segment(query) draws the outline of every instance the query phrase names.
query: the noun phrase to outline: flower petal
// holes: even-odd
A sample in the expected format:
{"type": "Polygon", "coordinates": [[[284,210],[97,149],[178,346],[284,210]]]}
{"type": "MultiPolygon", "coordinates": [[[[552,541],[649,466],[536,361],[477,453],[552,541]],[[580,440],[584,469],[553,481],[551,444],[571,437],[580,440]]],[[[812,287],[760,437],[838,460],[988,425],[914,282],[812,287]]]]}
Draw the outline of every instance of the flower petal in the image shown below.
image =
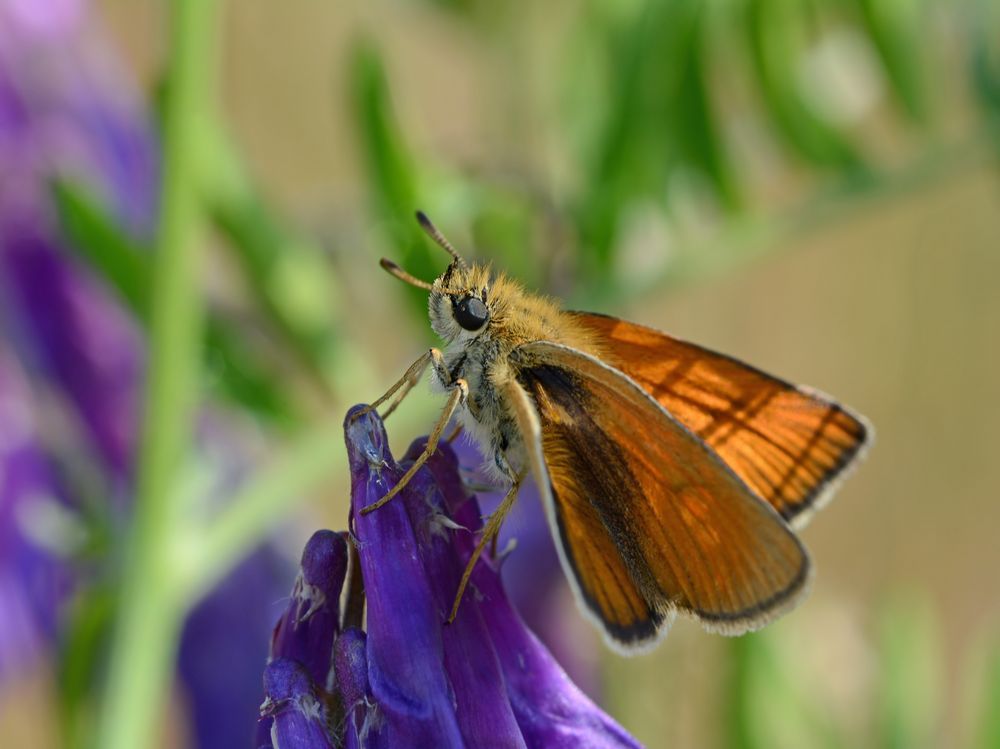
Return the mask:
{"type": "Polygon", "coordinates": [[[65,562],[52,553],[52,545],[46,548],[40,542],[61,543],[69,552],[78,540],[68,533],[63,539],[52,521],[62,516],[65,507],[63,494],[39,439],[29,406],[29,390],[26,376],[5,349],[0,346],[0,682],[11,676],[28,663],[46,641],[53,638],[56,631],[59,606],[71,590],[71,572],[65,562]]]}
{"type": "Polygon", "coordinates": [[[405,505],[425,501],[420,489],[426,489],[426,482],[413,483],[378,511],[362,516],[361,510],[384,496],[403,474],[388,450],[388,439],[378,415],[370,411],[356,418],[357,406],[349,412],[344,426],[352,478],[352,507],[358,551],[368,601],[368,658],[370,689],[385,722],[381,732],[391,746],[461,746],[463,742],[455,715],[452,691],[444,667],[442,620],[420,558],[420,551],[405,505]]]}
{"type": "MultiPolygon", "coordinates": [[[[642,746],[578,688],[539,640],[527,627],[508,599],[497,570],[484,553],[472,574],[470,588],[475,588],[486,629],[500,660],[509,699],[525,743],[530,747],[590,747],[605,749],[642,746]]],[[[428,462],[443,489],[448,508],[457,523],[475,529],[481,525],[476,503],[467,501],[460,483],[448,478],[447,455],[436,455],[428,462]]],[[[474,547],[474,538],[456,533],[454,544],[464,560],[470,556],[474,547]]]]}
{"type": "Polygon", "coordinates": [[[569,678],[552,656],[524,624],[507,599],[496,571],[488,564],[480,563],[473,574],[472,579],[491,614],[485,621],[495,648],[500,657],[509,697],[520,728],[529,747],[566,748],[583,746],[596,748],[627,747],[633,748],[641,746],[627,732],[588,698],[569,678]]]}
{"type": "Polygon", "coordinates": [[[343,631],[337,639],[334,649],[334,671],[336,675],[335,686],[345,713],[343,741],[347,747],[371,746],[380,742],[368,740],[375,738],[379,732],[376,723],[379,719],[377,712],[368,698],[369,690],[366,645],[366,634],[359,629],[350,627],[343,631]]]}
{"type": "MultiPolygon", "coordinates": [[[[505,593],[525,623],[578,686],[593,699],[599,699],[601,692],[600,658],[601,644],[598,630],[581,616],[559,560],[552,535],[535,482],[530,480],[521,485],[517,499],[501,527],[497,549],[514,549],[504,559],[501,572],[505,593]]],[[[496,482],[482,465],[483,457],[467,435],[452,444],[464,474],[477,485],[490,486],[496,482]]],[[[482,513],[487,514],[498,506],[504,495],[503,487],[493,491],[479,491],[477,498],[482,513]]]]}
{"type": "MultiPolygon", "coordinates": [[[[454,622],[443,628],[444,663],[455,697],[455,711],[463,739],[471,746],[495,745],[509,747],[525,746],[507,696],[503,676],[483,618],[493,617],[493,612],[479,600],[477,592],[471,585],[467,590],[454,622]]],[[[448,445],[441,445],[422,471],[414,477],[413,486],[419,501],[408,501],[406,505],[418,544],[425,574],[433,592],[438,620],[442,622],[449,616],[468,557],[460,558],[455,537],[462,536],[474,543],[472,530],[456,527],[450,520],[442,489],[447,488],[456,501],[475,506],[475,501],[466,495],[459,476],[457,458],[448,445]]],[[[404,465],[421,453],[427,440],[417,440],[404,458],[404,465]]]]}

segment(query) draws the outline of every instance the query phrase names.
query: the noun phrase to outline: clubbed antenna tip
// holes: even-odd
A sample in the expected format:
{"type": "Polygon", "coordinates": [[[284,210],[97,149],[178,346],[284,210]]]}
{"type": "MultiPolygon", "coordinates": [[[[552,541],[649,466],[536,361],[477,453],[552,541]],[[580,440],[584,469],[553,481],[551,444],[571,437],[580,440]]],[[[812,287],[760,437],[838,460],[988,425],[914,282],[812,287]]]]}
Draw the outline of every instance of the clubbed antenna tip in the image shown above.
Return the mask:
{"type": "Polygon", "coordinates": [[[467,264],[450,243],[433,224],[423,211],[417,210],[415,214],[418,222],[427,234],[441,247],[452,256],[460,267],[467,268],[467,264]]]}
{"type": "Polygon", "coordinates": [[[417,210],[415,214],[418,222],[424,230],[433,235],[436,231],[436,230],[429,218],[422,210],[417,210]]]}

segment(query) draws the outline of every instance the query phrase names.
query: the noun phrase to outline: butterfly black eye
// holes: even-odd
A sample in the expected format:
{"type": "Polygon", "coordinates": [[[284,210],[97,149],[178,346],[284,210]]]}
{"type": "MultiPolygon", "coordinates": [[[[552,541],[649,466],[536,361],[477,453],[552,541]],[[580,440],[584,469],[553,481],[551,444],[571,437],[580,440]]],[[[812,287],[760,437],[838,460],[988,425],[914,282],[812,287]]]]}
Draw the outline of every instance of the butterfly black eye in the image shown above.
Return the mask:
{"type": "Polygon", "coordinates": [[[454,316],[459,325],[466,330],[473,331],[480,329],[488,320],[489,316],[489,311],[484,302],[479,297],[471,296],[462,299],[454,304],[454,316]]]}

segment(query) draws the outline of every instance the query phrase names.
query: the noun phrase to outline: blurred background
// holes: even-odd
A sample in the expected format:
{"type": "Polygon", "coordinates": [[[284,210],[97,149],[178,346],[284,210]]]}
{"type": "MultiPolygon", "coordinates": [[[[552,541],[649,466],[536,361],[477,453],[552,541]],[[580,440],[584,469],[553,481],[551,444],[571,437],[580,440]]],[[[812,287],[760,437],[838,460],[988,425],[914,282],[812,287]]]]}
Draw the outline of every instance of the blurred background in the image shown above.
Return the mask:
{"type": "MultiPolygon", "coordinates": [[[[991,0],[605,0],[495,3],[461,0],[419,2],[0,0],[0,733],[11,747],[119,746],[126,722],[154,722],[155,747],[249,746],[270,628],[283,609],[303,543],[313,529],[347,527],[347,478],[340,423],[348,406],[379,396],[431,341],[424,298],[378,270],[382,254],[429,280],[445,267],[445,255],[422,237],[412,212],[422,207],[460,250],[578,306],[642,321],[832,394],[872,419],[877,441],[867,460],[803,534],[819,570],[811,597],[798,610],[760,633],[729,641],[681,620],[654,654],[628,659],[611,654],[577,613],[557,568],[524,613],[587,691],[649,747],[1000,747],[1000,501],[1000,8],[991,0]]],[[[422,387],[388,423],[397,454],[429,428],[439,402],[422,387]]],[[[538,506],[522,501],[512,532],[545,547],[538,506]]],[[[517,596],[516,556],[504,575],[517,596]]]]}

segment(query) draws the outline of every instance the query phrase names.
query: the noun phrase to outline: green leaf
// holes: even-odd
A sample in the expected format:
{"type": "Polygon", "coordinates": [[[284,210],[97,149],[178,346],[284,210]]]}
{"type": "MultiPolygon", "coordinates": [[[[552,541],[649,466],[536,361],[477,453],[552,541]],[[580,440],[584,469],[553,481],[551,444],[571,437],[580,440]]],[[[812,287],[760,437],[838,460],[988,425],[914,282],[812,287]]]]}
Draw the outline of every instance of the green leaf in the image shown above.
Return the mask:
{"type": "Polygon", "coordinates": [[[611,272],[623,213],[637,197],[660,193],[665,187],[669,151],[670,93],[674,91],[682,68],[679,57],[685,35],[690,30],[697,5],[689,0],[665,3],[650,0],[639,8],[623,30],[614,28],[609,31],[611,50],[608,63],[611,94],[606,108],[607,114],[589,160],[588,178],[575,214],[580,238],[580,268],[585,285],[606,287],[614,281],[611,272]]]}
{"type": "MultiPolygon", "coordinates": [[[[443,271],[442,255],[432,252],[414,217],[414,211],[427,207],[418,204],[417,176],[409,150],[401,133],[392,109],[389,86],[381,56],[373,43],[365,41],[356,46],[351,64],[353,111],[371,191],[374,213],[381,223],[394,247],[394,260],[420,278],[433,279],[443,271]]],[[[409,287],[407,293],[415,308],[423,316],[426,312],[426,293],[409,287]]]]}
{"type": "Polygon", "coordinates": [[[695,9],[693,25],[683,45],[682,72],[671,110],[671,116],[684,159],[708,178],[720,202],[731,210],[738,209],[741,201],[734,170],[718,126],[718,117],[712,106],[707,69],[710,57],[709,39],[706,16],[706,5],[695,9]]]}
{"type": "Polygon", "coordinates": [[[313,253],[290,240],[268,208],[247,189],[243,194],[215,198],[210,205],[211,216],[215,225],[229,241],[255,299],[279,334],[281,342],[320,392],[329,397],[333,395],[326,367],[335,343],[331,322],[334,316],[329,304],[332,290],[326,280],[326,270],[313,253]]]}
{"type": "Polygon", "coordinates": [[[981,698],[979,702],[980,709],[972,746],[978,749],[984,749],[1000,747],[1000,638],[994,637],[992,643],[984,648],[983,653],[977,653],[977,657],[985,666],[985,679],[981,698]]]}
{"type": "Polygon", "coordinates": [[[971,24],[972,50],[969,63],[972,88],[991,133],[998,154],[1000,154],[1000,44],[996,40],[996,35],[990,33],[1000,25],[1000,10],[992,0],[980,0],[974,4],[971,24]]]}
{"type": "MultiPolygon", "coordinates": [[[[71,248],[78,252],[92,270],[104,279],[118,294],[140,323],[147,326],[149,317],[148,298],[151,268],[151,251],[137,244],[118,229],[95,198],[80,184],[56,180],[50,187],[61,226],[71,248]]],[[[205,355],[209,371],[225,396],[277,424],[286,424],[292,421],[292,407],[283,393],[273,385],[274,378],[262,367],[253,354],[242,342],[240,330],[214,314],[207,321],[205,331],[205,355]]]]}
{"type": "Polygon", "coordinates": [[[782,622],[764,631],[740,636],[726,643],[729,660],[729,677],[724,697],[724,746],[742,749],[772,749],[776,747],[801,746],[835,749],[845,745],[844,739],[819,702],[814,699],[808,683],[799,683],[788,664],[795,654],[786,651],[785,639],[775,631],[775,627],[790,627],[790,622],[782,622]]]}
{"type": "Polygon", "coordinates": [[[724,703],[721,722],[724,728],[725,741],[724,745],[733,749],[755,749],[760,746],[755,729],[756,719],[754,712],[754,690],[756,689],[758,672],[768,667],[769,655],[761,638],[751,635],[735,638],[726,643],[729,671],[724,694],[724,703]]]}
{"type": "Polygon", "coordinates": [[[920,12],[922,5],[915,0],[857,0],[864,26],[877,51],[892,87],[893,93],[911,119],[919,123],[926,118],[927,104],[922,73],[920,47],[927,35],[920,33],[920,12]]]}
{"type": "Polygon", "coordinates": [[[811,109],[799,94],[797,72],[800,67],[800,55],[798,39],[801,30],[803,8],[801,4],[777,0],[747,0],[746,30],[749,40],[755,72],[764,101],[772,120],[780,133],[794,150],[813,164],[822,167],[831,167],[852,172],[863,172],[863,161],[853,145],[835,128],[811,109]]]}
{"type": "Polygon", "coordinates": [[[69,636],[60,646],[58,692],[62,731],[67,749],[86,749],[85,737],[92,733],[94,726],[94,713],[93,696],[99,683],[100,670],[108,645],[108,631],[113,620],[117,600],[112,585],[102,584],[88,586],[72,603],[64,630],[69,636]]]}
{"type": "Polygon", "coordinates": [[[82,184],[56,181],[51,184],[51,191],[62,229],[72,245],[95,271],[102,275],[119,294],[138,317],[145,321],[148,315],[146,303],[148,284],[148,254],[115,226],[100,207],[95,197],[89,194],[82,184]]]}
{"type": "Polygon", "coordinates": [[[931,605],[922,595],[915,593],[898,593],[885,604],[881,613],[879,625],[880,683],[878,698],[878,723],[879,745],[888,749],[916,749],[933,746],[941,702],[938,639],[931,605]]]}

